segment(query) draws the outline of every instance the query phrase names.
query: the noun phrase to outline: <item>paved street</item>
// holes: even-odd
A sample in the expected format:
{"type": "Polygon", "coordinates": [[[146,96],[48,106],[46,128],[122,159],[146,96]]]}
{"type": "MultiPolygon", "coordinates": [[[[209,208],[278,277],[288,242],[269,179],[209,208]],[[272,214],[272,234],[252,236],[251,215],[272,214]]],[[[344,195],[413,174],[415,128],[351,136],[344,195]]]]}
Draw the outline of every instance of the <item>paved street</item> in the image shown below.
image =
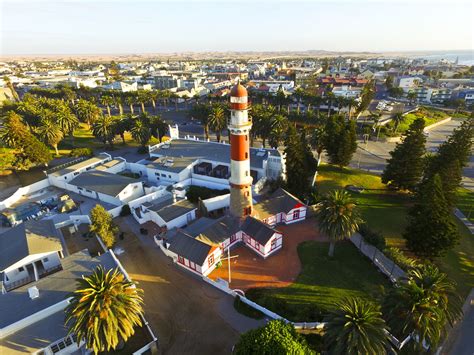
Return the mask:
{"type": "MultiPolygon", "coordinates": [[[[389,152],[393,150],[396,144],[370,141],[366,144],[362,141],[358,141],[359,146],[356,153],[355,153],[350,166],[354,168],[358,168],[379,174],[382,172],[386,164],[386,160],[390,157],[389,152]]],[[[446,140],[453,130],[461,124],[461,120],[454,120],[430,130],[426,146],[428,151],[434,153],[437,151],[437,147],[446,140]]],[[[469,164],[464,170],[463,184],[467,188],[474,190],[474,156],[471,156],[469,164]]]]}
{"type": "Polygon", "coordinates": [[[470,300],[466,302],[463,307],[464,317],[458,328],[455,328],[454,333],[451,335],[455,342],[451,345],[448,340],[447,349],[441,354],[464,355],[474,355],[474,343],[472,340],[474,333],[474,288],[468,298],[470,300]]]}
{"type": "Polygon", "coordinates": [[[241,315],[234,310],[232,297],[227,295],[206,283],[196,276],[181,269],[174,265],[170,259],[164,255],[154,243],[151,236],[143,236],[138,232],[139,224],[130,216],[124,219],[116,219],[122,231],[126,232],[124,240],[119,241],[118,247],[125,250],[118,257],[133,280],[139,282],[139,287],[144,288],[145,315],[153,330],[157,334],[160,353],[165,354],[213,354],[230,353],[233,346],[239,338],[239,333],[264,324],[265,321],[257,321],[241,315]]]}

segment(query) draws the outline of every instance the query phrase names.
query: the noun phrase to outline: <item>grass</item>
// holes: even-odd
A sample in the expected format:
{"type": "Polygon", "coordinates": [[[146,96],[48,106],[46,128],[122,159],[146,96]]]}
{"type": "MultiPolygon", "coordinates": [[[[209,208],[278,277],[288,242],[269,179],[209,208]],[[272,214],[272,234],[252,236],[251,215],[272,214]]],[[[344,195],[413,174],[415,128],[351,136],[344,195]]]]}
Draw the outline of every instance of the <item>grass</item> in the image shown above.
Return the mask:
{"type": "Polygon", "coordinates": [[[391,287],[387,279],[374,267],[369,259],[365,257],[348,241],[337,243],[334,258],[327,257],[329,243],[325,242],[308,241],[298,245],[298,252],[302,265],[302,271],[294,283],[284,288],[255,289],[247,291],[247,296],[258,303],[293,321],[320,321],[325,313],[329,310],[334,309],[337,302],[348,296],[356,296],[368,299],[378,299],[382,294],[382,288],[391,287]]]}
{"type": "Polygon", "coordinates": [[[457,206],[460,211],[472,222],[474,223],[474,192],[464,188],[459,188],[458,191],[458,201],[457,206]]]}
{"type": "MultiPolygon", "coordinates": [[[[450,116],[444,111],[426,107],[421,107],[418,111],[404,115],[404,119],[398,126],[397,130],[398,136],[408,130],[409,126],[419,117],[423,118],[425,121],[425,125],[428,126],[448,117],[450,116]]],[[[389,123],[388,127],[393,128],[395,123],[393,121],[389,123]]]]}
{"type": "Polygon", "coordinates": [[[398,193],[388,189],[381,181],[380,176],[368,173],[360,170],[344,168],[340,169],[331,165],[322,164],[319,169],[317,184],[318,191],[322,194],[334,189],[341,189],[348,185],[352,185],[364,188],[363,192],[359,193],[349,192],[357,202],[361,212],[361,216],[372,230],[382,233],[386,239],[388,245],[403,248],[404,244],[404,240],[401,236],[401,231],[405,228],[406,220],[407,210],[410,205],[410,198],[405,194],[398,193]]]}
{"type": "MultiPolygon", "coordinates": [[[[381,182],[380,177],[355,169],[341,169],[327,165],[322,165],[319,170],[318,181],[318,189],[322,193],[338,188],[343,188],[347,185],[355,185],[367,189],[360,194],[352,193],[360,208],[362,216],[372,230],[381,232],[386,239],[388,246],[395,246],[406,252],[402,235],[406,225],[406,218],[410,203],[409,198],[404,194],[388,191],[381,182]]],[[[454,215],[453,219],[458,226],[461,237],[459,244],[444,257],[437,260],[436,263],[442,271],[446,272],[449,278],[457,282],[457,291],[462,297],[466,297],[470,290],[474,285],[474,237],[469,231],[454,215]]],[[[460,210],[467,215],[474,204],[474,193],[462,187],[459,191],[459,199],[458,206],[460,210]]],[[[471,212],[471,221],[474,214],[471,212]]]]}
{"type": "Polygon", "coordinates": [[[233,302],[234,307],[237,311],[238,312],[248,317],[256,319],[262,319],[264,318],[264,314],[252,307],[248,305],[241,301],[239,297],[235,297],[234,300],[234,304],[233,302]]]}

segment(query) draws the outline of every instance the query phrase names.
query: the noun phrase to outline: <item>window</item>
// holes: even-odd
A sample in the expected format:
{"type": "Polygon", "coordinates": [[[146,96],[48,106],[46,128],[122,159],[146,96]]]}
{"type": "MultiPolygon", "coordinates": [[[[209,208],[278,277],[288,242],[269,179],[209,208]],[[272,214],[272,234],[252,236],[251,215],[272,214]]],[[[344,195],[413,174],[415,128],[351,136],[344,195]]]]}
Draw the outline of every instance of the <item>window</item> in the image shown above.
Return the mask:
{"type": "Polygon", "coordinates": [[[277,240],[275,239],[274,238],[271,242],[271,250],[275,249],[277,245],[277,240]]]}
{"type": "Polygon", "coordinates": [[[138,185],[136,185],[132,188],[135,189],[139,188],[138,187],[138,185]]]}
{"type": "Polygon", "coordinates": [[[78,190],[82,191],[83,189],[84,188],[78,187],[78,190]]]}
{"type": "Polygon", "coordinates": [[[232,243],[236,241],[236,236],[234,233],[230,238],[230,243],[232,243]]]}
{"type": "Polygon", "coordinates": [[[184,264],[184,258],[182,256],[178,256],[178,262],[182,264],[184,264]]]}
{"type": "Polygon", "coordinates": [[[245,135],[245,141],[248,141],[248,135],[245,135]]]}
{"type": "Polygon", "coordinates": [[[43,258],[43,262],[48,262],[49,260],[47,257],[45,258],[43,258]]]}
{"type": "Polygon", "coordinates": [[[293,219],[299,219],[300,217],[300,212],[299,210],[295,210],[293,213],[293,219]]]}
{"type": "Polygon", "coordinates": [[[161,176],[166,178],[166,174],[161,173],[161,176]]]}
{"type": "Polygon", "coordinates": [[[171,179],[171,175],[168,175],[168,178],[171,179]]]}
{"type": "Polygon", "coordinates": [[[244,216],[252,214],[251,213],[252,209],[249,205],[249,207],[244,208],[243,212],[244,216]]]}
{"type": "Polygon", "coordinates": [[[248,159],[248,152],[245,153],[245,158],[248,159]]]}
{"type": "Polygon", "coordinates": [[[244,197],[249,197],[249,191],[245,191],[244,193],[244,197]]]}
{"type": "Polygon", "coordinates": [[[214,256],[215,255],[211,254],[208,259],[208,266],[211,267],[214,263],[214,256]]]}
{"type": "Polygon", "coordinates": [[[249,175],[249,171],[246,171],[245,174],[245,176],[248,176],[249,175]]]}
{"type": "Polygon", "coordinates": [[[24,271],[24,267],[22,267],[18,268],[19,273],[20,272],[23,272],[24,271]]]}

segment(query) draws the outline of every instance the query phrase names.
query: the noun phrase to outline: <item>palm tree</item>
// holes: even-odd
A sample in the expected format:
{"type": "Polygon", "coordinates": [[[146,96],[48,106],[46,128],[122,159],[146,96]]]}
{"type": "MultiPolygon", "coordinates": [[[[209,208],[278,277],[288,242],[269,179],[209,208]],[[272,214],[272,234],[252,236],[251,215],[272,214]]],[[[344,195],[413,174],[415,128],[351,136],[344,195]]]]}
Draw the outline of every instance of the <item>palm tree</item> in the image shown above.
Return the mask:
{"type": "Polygon", "coordinates": [[[142,147],[145,147],[151,137],[150,128],[147,124],[146,119],[142,116],[134,120],[131,130],[131,133],[134,140],[140,143],[142,147]]]}
{"type": "Polygon", "coordinates": [[[132,115],[128,115],[126,116],[121,116],[115,119],[113,129],[114,133],[120,135],[121,138],[124,145],[126,144],[125,136],[125,132],[131,130],[133,120],[133,116],[132,115]]]}
{"type": "Polygon", "coordinates": [[[407,99],[409,100],[410,104],[414,104],[413,103],[417,98],[417,93],[414,91],[409,91],[407,95],[407,99]]]}
{"type": "Polygon", "coordinates": [[[111,116],[111,111],[110,107],[113,103],[114,101],[112,97],[107,95],[102,95],[100,99],[100,103],[105,106],[107,110],[108,116],[111,116]]]}
{"type": "Polygon", "coordinates": [[[455,321],[462,316],[462,302],[455,288],[455,283],[447,279],[445,274],[439,271],[437,267],[430,264],[416,266],[408,272],[406,278],[398,281],[396,287],[391,289],[384,301],[382,309],[388,324],[396,336],[403,337],[410,334],[413,340],[411,344],[415,349],[417,353],[423,351],[423,345],[427,345],[434,349],[446,331],[446,324],[453,325],[455,321]]]}
{"type": "Polygon", "coordinates": [[[153,136],[158,138],[161,143],[163,141],[162,140],[166,133],[168,129],[168,125],[163,121],[159,115],[155,115],[157,116],[151,116],[149,122],[151,133],[153,136]]]}
{"type": "Polygon", "coordinates": [[[20,101],[20,100],[19,96],[14,87],[9,77],[8,76],[4,76],[3,79],[7,86],[10,90],[12,94],[15,101],[20,101]]]}
{"type": "Polygon", "coordinates": [[[127,105],[129,105],[131,115],[132,114],[134,114],[134,105],[136,102],[136,96],[134,95],[128,94],[130,95],[125,96],[125,98],[124,100],[127,105]]]}
{"type": "Polygon", "coordinates": [[[64,135],[68,134],[72,136],[75,128],[79,125],[79,121],[77,117],[73,113],[67,104],[61,101],[58,101],[62,103],[56,106],[55,115],[56,123],[60,126],[62,131],[64,135]]]}
{"type": "Polygon", "coordinates": [[[273,118],[271,122],[271,129],[269,137],[269,142],[272,147],[278,148],[279,144],[284,141],[287,130],[288,124],[288,119],[284,116],[280,114],[276,114],[273,118]]]}
{"type": "Polygon", "coordinates": [[[219,142],[221,142],[221,133],[223,129],[227,126],[227,121],[224,108],[219,104],[214,104],[211,109],[209,116],[209,126],[215,131],[218,143],[219,142]]]}
{"type": "Polygon", "coordinates": [[[126,342],[135,332],[135,326],[142,326],[143,307],[142,290],[136,287],[135,283],[126,279],[118,268],[107,271],[100,265],[91,275],[85,276],[76,280],[78,288],[72,293],[70,302],[65,310],[66,316],[66,323],[69,327],[69,333],[74,333],[77,337],[77,344],[84,340],[86,348],[92,351],[96,354],[116,348],[122,342],[126,342]]]}
{"type": "Polygon", "coordinates": [[[362,222],[355,204],[346,190],[334,190],[325,196],[317,207],[317,215],[319,224],[319,228],[321,232],[327,235],[330,241],[330,246],[328,254],[331,258],[334,254],[335,242],[348,238],[358,230],[358,227],[362,222]]]}
{"type": "Polygon", "coordinates": [[[327,99],[328,109],[328,117],[330,117],[331,112],[332,104],[335,99],[335,95],[331,92],[328,92],[326,95],[327,99]]]}
{"type": "Polygon", "coordinates": [[[397,132],[398,129],[400,124],[401,123],[403,122],[405,118],[402,112],[396,112],[392,117],[392,119],[394,122],[395,123],[394,132],[397,132]]]}
{"type": "Polygon", "coordinates": [[[145,102],[146,104],[149,100],[148,92],[146,91],[140,91],[141,92],[138,92],[137,100],[139,104],[140,102],[141,108],[141,112],[144,113],[145,113],[145,102]]]}
{"type": "Polygon", "coordinates": [[[209,135],[210,123],[209,119],[211,107],[207,104],[195,104],[190,111],[189,116],[196,119],[200,121],[203,126],[206,139],[207,140],[209,140],[209,135]]]}
{"type": "Polygon", "coordinates": [[[101,111],[99,107],[93,103],[87,100],[83,99],[79,99],[74,107],[76,114],[80,121],[84,122],[90,127],[97,119],[101,115],[101,111]]]}
{"type": "Polygon", "coordinates": [[[330,312],[326,320],[326,325],[324,329],[324,339],[331,354],[363,355],[368,354],[374,355],[387,354],[387,348],[389,345],[387,336],[388,332],[385,322],[382,318],[382,314],[377,306],[372,303],[361,298],[346,298],[336,305],[336,309],[330,312]]]}
{"type": "Polygon", "coordinates": [[[353,98],[348,98],[347,97],[346,102],[348,109],[348,118],[350,121],[352,113],[352,109],[358,105],[358,101],[353,98]]]}
{"type": "Polygon", "coordinates": [[[297,102],[297,112],[299,115],[300,111],[300,108],[302,99],[305,93],[304,93],[303,89],[299,88],[297,88],[294,92],[294,94],[293,94],[297,102]]]}
{"type": "Polygon", "coordinates": [[[92,131],[94,136],[99,139],[103,142],[105,146],[108,141],[110,146],[113,147],[113,141],[115,134],[114,129],[114,125],[115,119],[110,116],[102,114],[97,121],[93,124],[92,131]]]}
{"type": "Polygon", "coordinates": [[[58,147],[59,142],[63,139],[63,133],[58,125],[51,119],[42,119],[40,125],[36,128],[36,132],[40,140],[44,143],[51,146],[55,149],[56,156],[59,156],[58,147]]]}
{"type": "Polygon", "coordinates": [[[119,111],[119,115],[121,116],[124,114],[123,107],[123,97],[121,93],[122,92],[118,92],[113,95],[114,105],[116,105],[118,107],[119,111]]]}
{"type": "Polygon", "coordinates": [[[148,92],[148,98],[152,104],[153,110],[156,115],[156,102],[159,96],[160,95],[158,91],[154,90],[148,92]]]}

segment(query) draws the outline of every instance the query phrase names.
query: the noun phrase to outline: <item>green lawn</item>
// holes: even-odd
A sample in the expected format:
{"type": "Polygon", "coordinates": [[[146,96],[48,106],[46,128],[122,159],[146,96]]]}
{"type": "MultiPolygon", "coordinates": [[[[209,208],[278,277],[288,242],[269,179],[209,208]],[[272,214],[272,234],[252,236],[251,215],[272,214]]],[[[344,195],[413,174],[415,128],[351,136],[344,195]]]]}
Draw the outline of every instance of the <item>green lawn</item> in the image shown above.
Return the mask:
{"type": "Polygon", "coordinates": [[[391,287],[386,278],[380,274],[370,260],[362,255],[351,242],[347,241],[337,243],[335,251],[335,257],[330,259],[327,255],[330,243],[312,241],[308,241],[298,245],[298,253],[302,263],[302,271],[294,283],[288,287],[282,288],[256,289],[247,291],[246,295],[251,299],[260,304],[293,321],[318,321],[330,309],[334,308],[335,303],[348,296],[358,296],[368,299],[377,299],[381,297],[383,288],[391,287]]]}
{"type": "Polygon", "coordinates": [[[474,192],[471,191],[464,188],[460,188],[458,191],[458,202],[457,206],[465,216],[469,218],[470,221],[474,223],[474,192]]]}
{"type": "Polygon", "coordinates": [[[407,210],[410,204],[409,199],[407,195],[398,193],[388,189],[381,181],[380,177],[360,170],[344,168],[340,169],[331,165],[321,165],[319,169],[317,184],[317,189],[323,194],[333,189],[342,188],[348,185],[352,185],[364,188],[364,191],[360,193],[351,193],[352,197],[356,200],[360,208],[362,217],[372,230],[381,232],[387,240],[387,244],[391,246],[403,247],[404,242],[401,237],[401,233],[405,227],[407,210]]]}
{"type": "MultiPolygon", "coordinates": [[[[366,190],[360,194],[352,193],[353,198],[357,201],[361,210],[362,217],[372,229],[380,232],[384,235],[389,246],[396,246],[404,250],[404,242],[402,235],[406,225],[406,217],[410,202],[406,195],[386,190],[379,177],[356,169],[341,169],[328,165],[321,165],[319,172],[317,183],[318,189],[323,193],[335,188],[342,188],[348,185],[363,186],[366,190]]],[[[474,284],[474,237],[468,230],[454,215],[453,219],[459,227],[461,238],[460,243],[443,258],[437,260],[437,264],[449,277],[457,282],[457,288],[460,295],[465,298],[474,284]]],[[[474,193],[464,189],[460,189],[458,207],[467,215],[474,204],[474,193]]],[[[474,210],[471,214],[471,221],[474,215],[474,210]]]]}
{"type": "MultiPolygon", "coordinates": [[[[419,117],[423,118],[425,121],[425,125],[428,126],[448,117],[450,115],[444,111],[426,107],[420,107],[418,111],[411,113],[405,115],[403,121],[398,125],[397,132],[399,135],[406,131],[413,122],[419,117]]],[[[388,124],[388,128],[394,129],[394,123],[393,121],[388,124]]]]}

